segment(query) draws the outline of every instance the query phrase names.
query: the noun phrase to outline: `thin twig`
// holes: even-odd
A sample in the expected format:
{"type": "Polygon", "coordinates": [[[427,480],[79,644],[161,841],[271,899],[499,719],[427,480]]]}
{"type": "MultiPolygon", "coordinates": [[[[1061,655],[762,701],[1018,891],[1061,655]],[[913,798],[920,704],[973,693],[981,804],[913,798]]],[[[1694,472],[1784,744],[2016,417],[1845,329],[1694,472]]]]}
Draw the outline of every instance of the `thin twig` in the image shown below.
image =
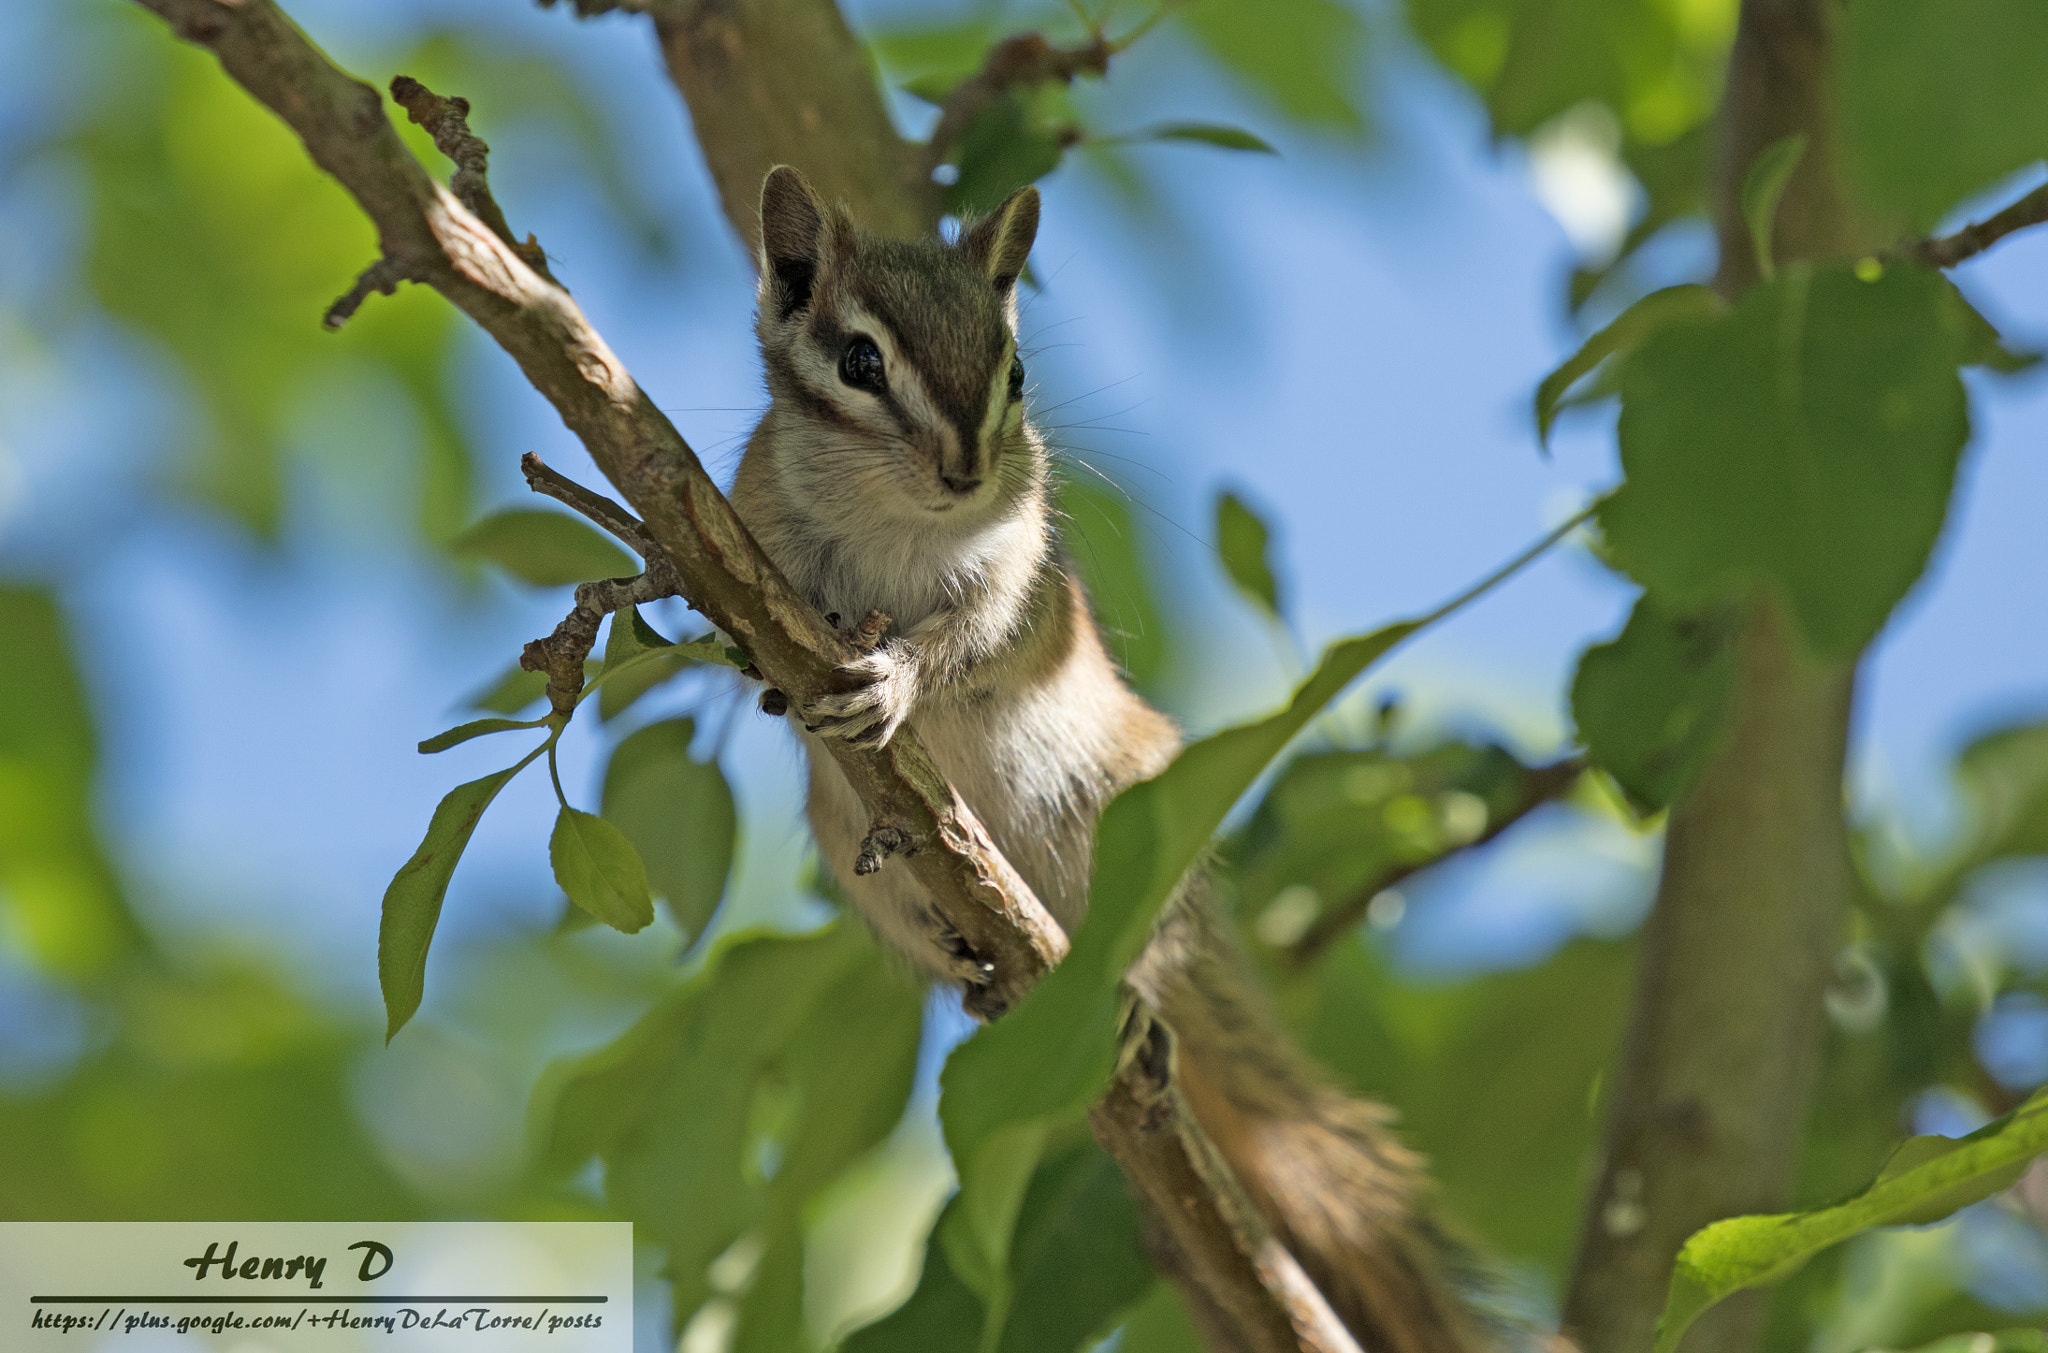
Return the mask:
{"type": "Polygon", "coordinates": [[[1948,236],[1930,237],[1905,246],[1902,252],[1917,261],[1932,267],[1946,269],[1957,265],[1985,251],[2009,234],[2048,221],[2048,184],[2043,184],[1987,219],[1968,225],[1948,236]]]}
{"type": "Polygon", "coordinates": [[[340,328],[350,319],[372,292],[385,295],[392,295],[400,282],[414,279],[414,270],[409,264],[392,257],[384,257],[373,263],[360,274],[350,290],[332,304],[323,317],[323,326],[331,330],[340,328]]]}
{"type": "Polygon", "coordinates": [[[1314,962],[1328,947],[1359,924],[1367,916],[1373,899],[1389,888],[1440,863],[1453,854],[1488,844],[1539,806],[1559,798],[1574,785],[1587,766],[1582,758],[1573,757],[1529,770],[1523,778],[1522,793],[1510,810],[1491,821],[1485,831],[1473,840],[1413,862],[1390,865],[1348,897],[1321,914],[1304,934],[1282,951],[1289,964],[1302,968],[1314,962]]]}
{"type": "Polygon", "coordinates": [[[521,470],[530,489],[564,503],[613,535],[652,566],[657,560],[667,563],[667,556],[647,533],[643,524],[616,502],[579,484],[547,466],[537,454],[529,452],[521,457],[521,470]]]}

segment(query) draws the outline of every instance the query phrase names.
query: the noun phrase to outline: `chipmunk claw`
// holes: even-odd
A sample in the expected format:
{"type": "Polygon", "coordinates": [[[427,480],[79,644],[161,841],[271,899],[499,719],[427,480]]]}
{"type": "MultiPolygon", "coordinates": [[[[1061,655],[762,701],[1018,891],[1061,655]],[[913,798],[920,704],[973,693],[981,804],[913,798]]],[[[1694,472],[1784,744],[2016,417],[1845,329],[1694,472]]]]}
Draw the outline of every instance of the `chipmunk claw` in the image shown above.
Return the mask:
{"type": "Polygon", "coordinates": [[[849,689],[816,698],[807,712],[806,729],[821,737],[836,738],[863,745],[885,746],[910,716],[915,700],[915,668],[888,645],[857,657],[837,670],[849,689]]]}

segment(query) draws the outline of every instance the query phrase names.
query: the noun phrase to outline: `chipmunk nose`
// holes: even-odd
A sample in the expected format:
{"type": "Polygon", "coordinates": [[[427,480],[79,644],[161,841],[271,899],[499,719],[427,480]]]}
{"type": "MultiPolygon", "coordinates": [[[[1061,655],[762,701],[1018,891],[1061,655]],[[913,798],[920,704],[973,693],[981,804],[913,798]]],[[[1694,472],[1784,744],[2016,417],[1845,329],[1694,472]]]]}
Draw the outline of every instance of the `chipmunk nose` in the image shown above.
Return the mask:
{"type": "Polygon", "coordinates": [[[940,477],[942,484],[955,495],[965,496],[978,489],[983,481],[980,477],[964,478],[942,473],[940,477]]]}

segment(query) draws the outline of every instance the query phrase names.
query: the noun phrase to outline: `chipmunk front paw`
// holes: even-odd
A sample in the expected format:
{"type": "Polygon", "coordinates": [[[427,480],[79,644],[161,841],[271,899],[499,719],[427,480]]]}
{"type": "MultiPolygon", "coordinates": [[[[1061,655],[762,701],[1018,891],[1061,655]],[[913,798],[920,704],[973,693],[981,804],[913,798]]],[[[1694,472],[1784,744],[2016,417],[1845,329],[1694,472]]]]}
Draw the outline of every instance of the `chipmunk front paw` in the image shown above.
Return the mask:
{"type": "Polygon", "coordinates": [[[885,644],[839,667],[840,678],[851,689],[817,698],[809,708],[806,729],[819,735],[863,744],[886,745],[908,718],[916,701],[917,666],[908,649],[898,644],[885,644]]]}

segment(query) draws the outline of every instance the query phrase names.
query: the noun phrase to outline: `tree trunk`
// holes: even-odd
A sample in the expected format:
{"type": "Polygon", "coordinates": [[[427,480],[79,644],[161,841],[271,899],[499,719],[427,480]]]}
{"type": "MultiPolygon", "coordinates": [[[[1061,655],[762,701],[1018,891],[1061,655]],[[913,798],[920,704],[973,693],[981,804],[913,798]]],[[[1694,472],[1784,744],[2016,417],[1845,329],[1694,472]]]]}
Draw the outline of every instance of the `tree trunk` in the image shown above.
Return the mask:
{"type": "Polygon", "coordinates": [[[784,162],[800,169],[828,202],[844,201],[862,225],[878,234],[912,238],[932,230],[938,218],[938,191],[919,176],[922,148],[904,141],[894,130],[866,53],[849,30],[834,0],[666,0],[652,8],[658,36],[672,80],[687,101],[696,137],[721,196],[727,217],[751,251],[759,247],[759,188],[769,169],[784,162]]]}
{"type": "MultiPolygon", "coordinates": [[[[1773,595],[1753,597],[1740,634],[1736,686],[1723,744],[1670,819],[1662,877],[1644,939],[1633,1014],[1618,1076],[1599,1178],[1589,1204],[1563,1322],[1585,1353],[1641,1353],[1650,1348],[1677,1252],[1691,1232],[1726,1215],[1782,1211],[1790,1204],[1802,1133],[1824,1036],[1822,995],[1839,942],[1850,867],[1842,808],[1842,780],[1855,662],[1817,663],[1803,651],[1792,617],[1773,595]]],[[[1808,138],[1804,156],[1780,204],[1774,247],[1780,260],[1839,257],[1854,241],[1835,164],[1830,83],[1830,0],[1745,0],[1720,117],[1713,209],[1721,255],[1716,287],[1731,300],[1757,279],[1757,263],[1738,199],[1743,178],[1762,149],[1795,132],[1808,138]]],[[[1749,1292],[1711,1311],[1686,1337],[1685,1353],[1738,1353],[1755,1346],[1766,1294],[1749,1292]]]]}

